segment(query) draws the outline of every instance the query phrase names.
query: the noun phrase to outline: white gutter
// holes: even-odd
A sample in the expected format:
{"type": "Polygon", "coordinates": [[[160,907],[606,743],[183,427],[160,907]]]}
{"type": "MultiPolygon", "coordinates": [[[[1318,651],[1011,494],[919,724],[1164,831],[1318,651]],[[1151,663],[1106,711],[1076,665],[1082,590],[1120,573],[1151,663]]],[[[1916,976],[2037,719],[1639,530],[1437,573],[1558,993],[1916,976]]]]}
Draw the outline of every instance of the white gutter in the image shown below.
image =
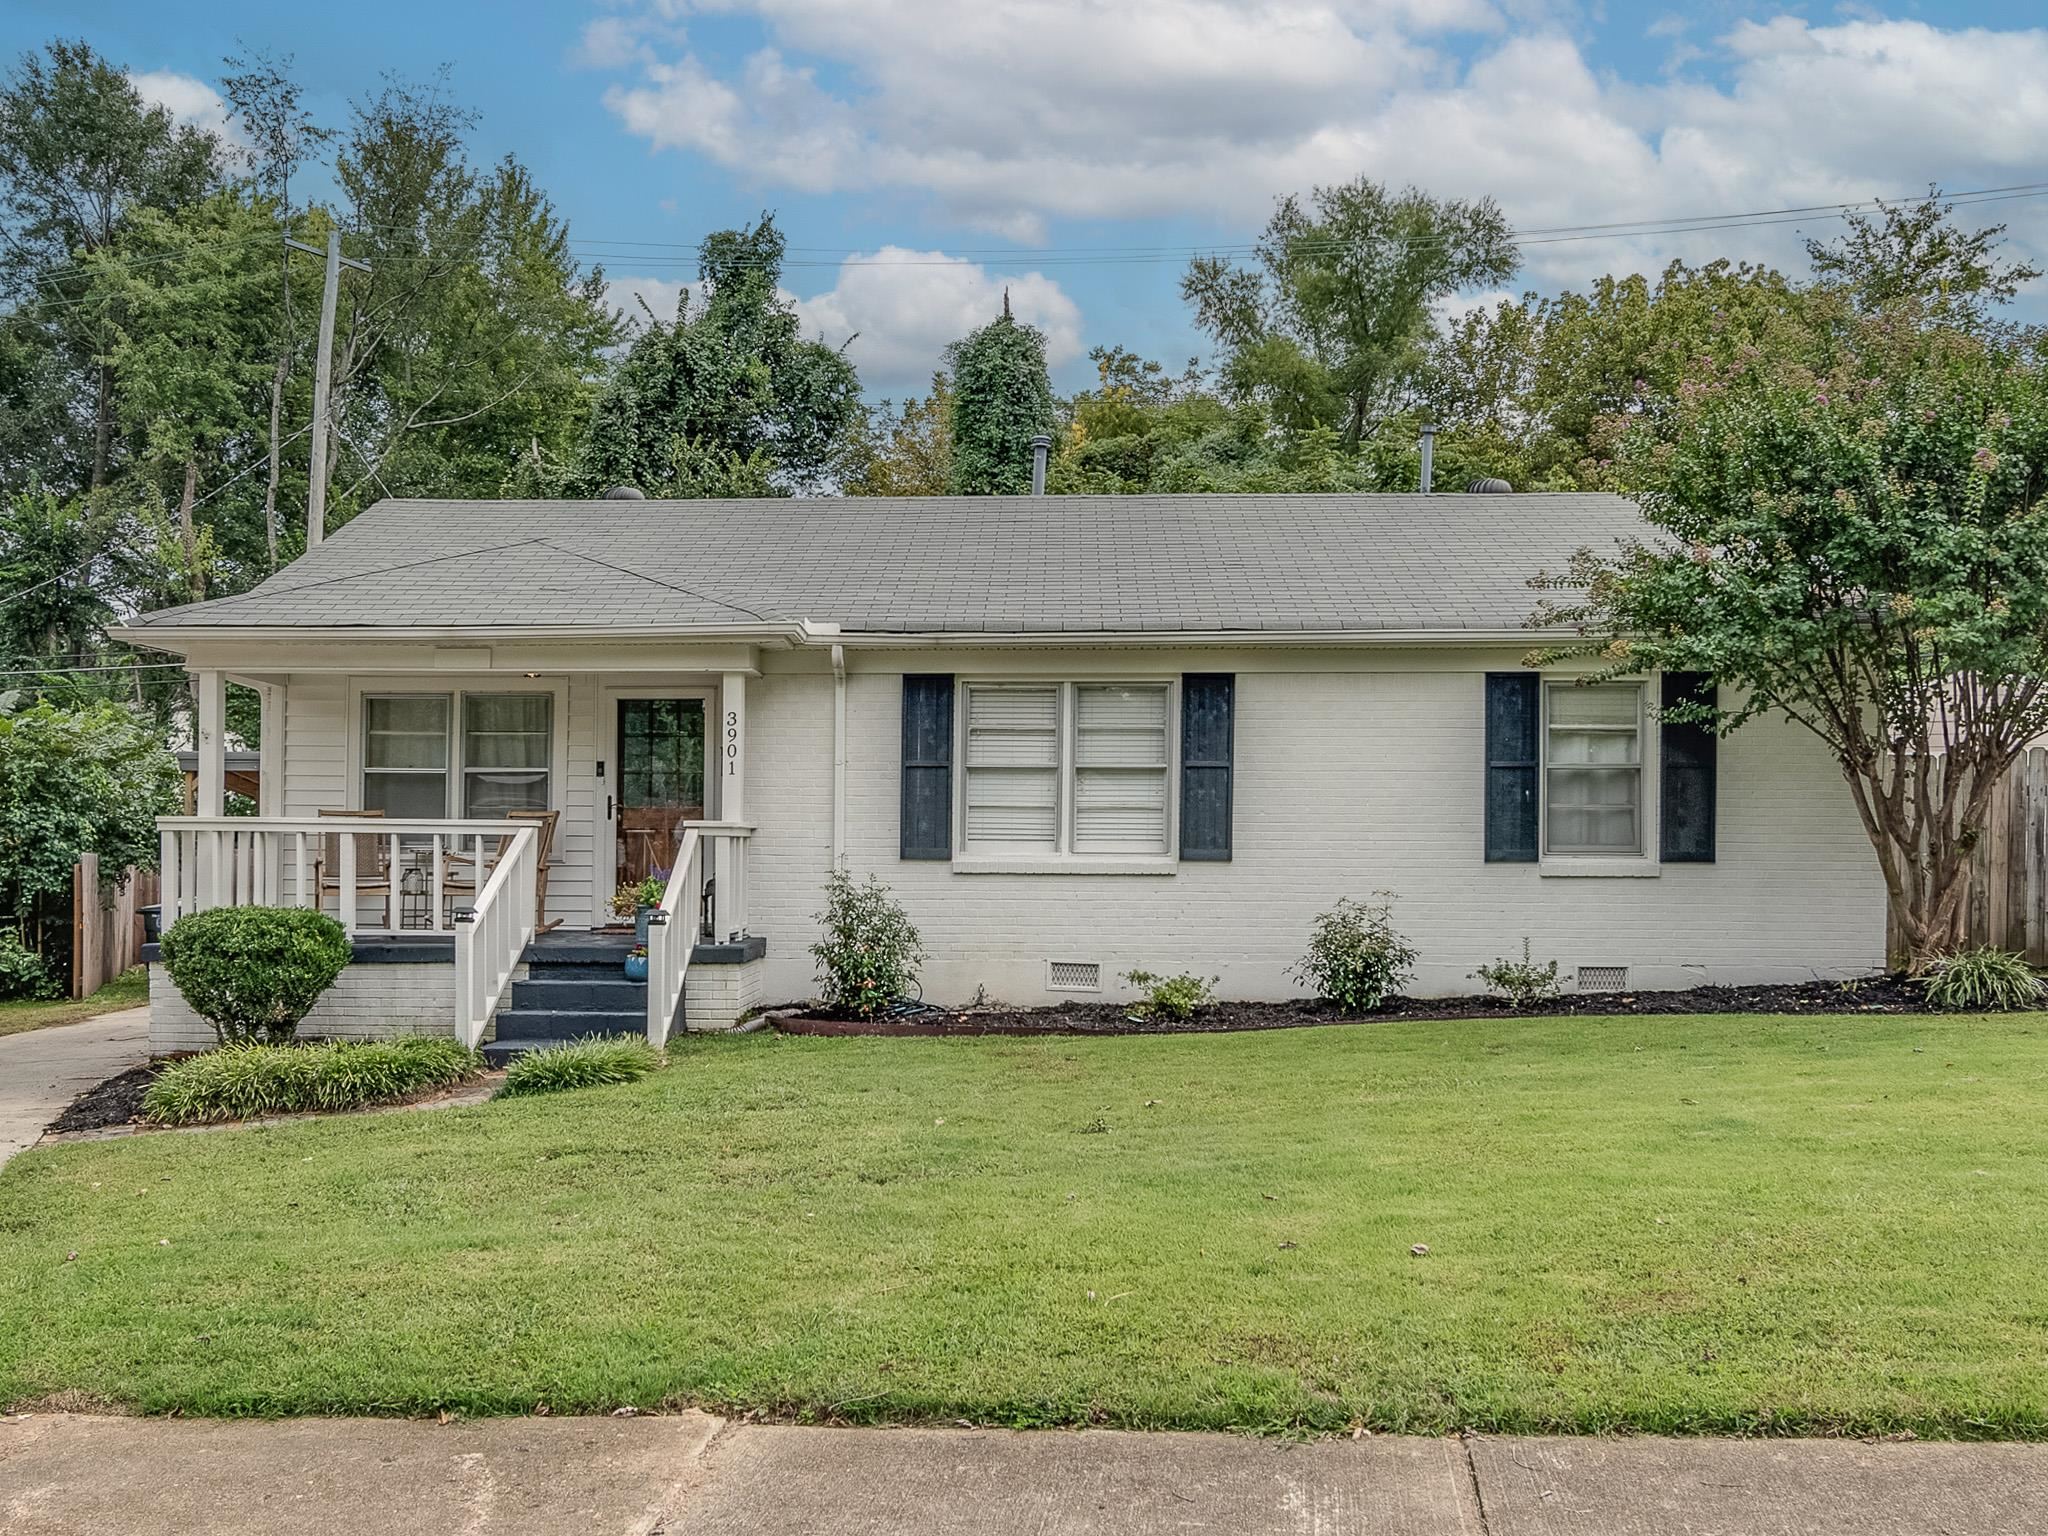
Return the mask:
{"type": "Polygon", "coordinates": [[[844,868],[847,849],[847,782],[848,760],[847,683],[844,646],[835,642],[831,647],[833,678],[833,698],[832,867],[834,871],[844,868]]]}

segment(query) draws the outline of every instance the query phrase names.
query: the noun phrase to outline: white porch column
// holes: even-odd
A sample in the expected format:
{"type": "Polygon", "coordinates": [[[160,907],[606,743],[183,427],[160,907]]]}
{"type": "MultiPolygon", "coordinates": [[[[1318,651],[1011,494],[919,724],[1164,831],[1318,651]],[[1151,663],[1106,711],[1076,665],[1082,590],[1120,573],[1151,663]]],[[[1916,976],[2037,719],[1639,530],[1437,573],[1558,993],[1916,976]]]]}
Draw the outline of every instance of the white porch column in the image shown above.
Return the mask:
{"type": "Polygon", "coordinates": [[[720,742],[721,820],[746,822],[745,769],[746,699],[746,673],[728,672],[722,676],[720,742]]]}
{"type": "MultiPolygon", "coordinates": [[[[730,822],[746,822],[746,673],[724,672],[720,696],[719,760],[720,764],[720,819],[730,822]]],[[[723,941],[738,937],[746,929],[744,847],[738,840],[722,836],[714,841],[714,934],[723,941]]]]}
{"type": "Polygon", "coordinates": [[[267,682],[256,685],[260,701],[259,761],[260,787],[259,814],[268,817],[282,817],[285,813],[285,712],[287,705],[287,687],[282,683],[267,682]]]}
{"type": "Polygon", "coordinates": [[[218,817],[224,814],[225,776],[225,674],[217,669],[203,669],[192,674],[196,702],[194,740],[197,762],[195,815],[205,817],[218,817]]]}

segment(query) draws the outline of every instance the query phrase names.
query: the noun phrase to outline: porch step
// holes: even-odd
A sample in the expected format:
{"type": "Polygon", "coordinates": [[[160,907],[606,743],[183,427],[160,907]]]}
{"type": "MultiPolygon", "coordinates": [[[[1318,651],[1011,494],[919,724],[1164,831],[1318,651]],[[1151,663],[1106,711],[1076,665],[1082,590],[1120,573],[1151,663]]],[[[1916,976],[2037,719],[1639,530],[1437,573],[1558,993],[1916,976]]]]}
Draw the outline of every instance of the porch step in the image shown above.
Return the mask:
{"type": "Polygon", "coordinates": [[[501,1066],[517,1055],[591,1036],[645,1037],[647,984],[625,979],[622,964],[634,941],[630,934],[555,932],[536,938],[526,950],[527,977],[512,982],[509,998],[495,1019],[495,1038],[482,1047],[492,1066],[501,1066]]]}
{"type": "Polygon", "coordinates": [[[511,983],[510,1010],[562,1013],[604,1013],[637,1014],[644,1018],[647,984],[626,979],[618,967],[550,966],[530,969],[528,978],[511,983]]]}

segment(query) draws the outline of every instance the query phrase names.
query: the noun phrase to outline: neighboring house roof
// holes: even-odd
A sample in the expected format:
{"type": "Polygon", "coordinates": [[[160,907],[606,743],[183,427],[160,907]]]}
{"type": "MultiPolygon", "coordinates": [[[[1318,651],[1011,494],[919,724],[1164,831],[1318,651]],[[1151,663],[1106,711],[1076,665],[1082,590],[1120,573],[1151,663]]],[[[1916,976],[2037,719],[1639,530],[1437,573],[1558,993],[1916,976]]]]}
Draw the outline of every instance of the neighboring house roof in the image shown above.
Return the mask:
{"type": "Polygon", "coordinates": [[[1199,495],[643,501],[380,501],[322,545],[249,593],[144,615],[132,628],[156,631],[233,628],[390,629],[709,628],[801,620],[858,633],[1052,634],[1511,630],[1525,623],[1540,595],[1527,584],[1540,570],[1558,574],[1579,547],[1607,550],[1645,528],[1631,502],[1603,494],[1199,495]]]}

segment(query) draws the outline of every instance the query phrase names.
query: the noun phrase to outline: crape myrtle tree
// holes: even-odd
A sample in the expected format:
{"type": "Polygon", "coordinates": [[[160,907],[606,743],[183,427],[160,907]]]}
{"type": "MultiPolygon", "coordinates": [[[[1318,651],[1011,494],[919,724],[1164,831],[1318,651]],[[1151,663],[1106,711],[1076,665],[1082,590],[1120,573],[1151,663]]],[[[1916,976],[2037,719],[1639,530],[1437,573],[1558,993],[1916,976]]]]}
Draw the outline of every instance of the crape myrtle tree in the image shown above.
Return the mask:
{"type": "Polygon", "coordinates": [[[1584,551],[1556,583],[1584,594],[1543,603],[1537,619],[1578,624],[1584,643],[1541,654],[1599,654],[1613,675],[1659,669],[1707,673],[1721,681],[1717,708],[1693,704],[1681,711],[1726,733],[1763,714],[1781,715],[1817,735],[1838,762],[1886,882],[1905,971],[1918,974],[1954,945],[1970,856],[1998,780],[2048,720],[2048,390],[2040,336],[1984,324],[1942,324],[1935,306],[1913,301],[1876,313],[1843,310],[1830,365],[1817,369],[1752,356],[1704,368],[1681,388],[1674,432],[1638,431],[1637,499],[1655,533],[1610,555],[1584,551]]]}

